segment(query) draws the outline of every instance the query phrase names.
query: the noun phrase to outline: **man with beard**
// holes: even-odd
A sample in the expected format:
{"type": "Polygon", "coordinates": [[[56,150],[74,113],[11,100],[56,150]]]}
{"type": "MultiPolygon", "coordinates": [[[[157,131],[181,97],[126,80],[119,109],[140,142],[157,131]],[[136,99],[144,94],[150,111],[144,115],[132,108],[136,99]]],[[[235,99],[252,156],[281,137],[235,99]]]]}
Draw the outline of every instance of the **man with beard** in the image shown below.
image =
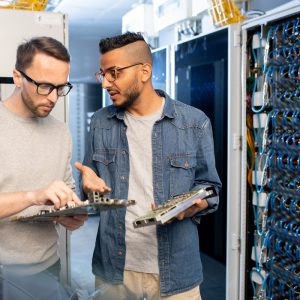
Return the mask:
{"type": "Polygon", "coordinates": [[[134,229],[133,222],[137,217],[145,214],[154,205],[160,205],[172,196],[210,185],[219,190],[221,184],[215,168],[213,141],[210,122],[206,115],[201,111],[172,99],[163,91],[154,89],[152,85],[152,55],[149,47],[141,35],[134,33],[125,34],[100,41],[100,71],[96,73],[96,78],[109,93],[113,104],[96,112],[93,117],[90,130],[90,142],[83,164],[78,163],[74,164],[82,173],[82,187],[84,192],[95,191],[106,193],[113,198],[135,199],[137,204],[124,210],[100,212],[100,220],[93,258],[93,271],[96,276],[96,285],[99,289],[98,294],[104,297],[99,299],[164,299],[169,300],[184,299],[195,300],[201,299],[199,287],[202,281],[202,267],[200,258],[197,225],[201,216],[216,211],[218,204],[218,197],[207,200],[198,199],[193,206],[178,215],[176,220],[168,224],[134,229]]]}
{"type": "MultiPolygon", "coordinates": [[[[51,272],[54,276],[58,277],[60,269],[60,263],[58,253],[58,235],[54,222],[45,222],[41,224],[31,223],[10,222],[9,217],[35,214],[45,205],[53,205],[57,208],[64,207],[68,202],[82,203],[75,193],[70,163],[71,153],[71,140],[66,125],[49,115],[59,98],[68,94],[72,87],[68,81],[70,58],[68,51],[59,41],[49,37],[40,37],[29,40],[20,45],[17,50],[17,57],[13,77],[15,88],[11,96],[0,103],[0,164],[1,168],[0,177],[0,266],[3,274],[14,274],[16,279],[19,275],[24,282],[24,276],[36,276],[31,278],[30,283],[36,283],[34,278],[41,278],[43,272],[51,272]]],[[[86,216],[60,217],[55,221],[69,230],[74,230],[83,224],[86,216]]],[[[5,294],[7,299],[15,299],[14,295],[10,296],[5,294]]],[[[40,292],[44,297],[47,289],[40,292]]],[[[35,292],[33,287],[31,293],[35,292]]]]}

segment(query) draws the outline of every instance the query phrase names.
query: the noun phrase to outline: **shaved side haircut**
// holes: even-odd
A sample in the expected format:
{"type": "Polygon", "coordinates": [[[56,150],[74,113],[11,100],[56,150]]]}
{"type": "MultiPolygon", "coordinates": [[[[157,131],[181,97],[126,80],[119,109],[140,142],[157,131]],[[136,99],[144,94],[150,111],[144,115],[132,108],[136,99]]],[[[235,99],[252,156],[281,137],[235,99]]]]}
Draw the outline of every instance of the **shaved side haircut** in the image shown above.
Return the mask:
{"type": "Polygon", "coordinates": [[[126,32],[125,34],[119,35],[113,37],[101,39],[99,45],[99,50],[102,55],[110,51],[124,47],[132,57],[134,57],[136,60],[146,62],[152,64],[152,56],[151,51],[149,46],[146,42],[142,34],[133,32],[126,32]]]}

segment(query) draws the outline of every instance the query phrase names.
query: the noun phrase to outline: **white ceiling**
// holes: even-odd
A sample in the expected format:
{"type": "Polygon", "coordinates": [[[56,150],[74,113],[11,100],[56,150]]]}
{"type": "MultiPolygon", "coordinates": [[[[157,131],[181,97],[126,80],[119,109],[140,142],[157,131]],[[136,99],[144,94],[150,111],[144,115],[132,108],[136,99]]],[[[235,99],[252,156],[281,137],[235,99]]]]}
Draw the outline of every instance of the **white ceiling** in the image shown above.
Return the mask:
{"type": "Polygon", "coordinates": [[[68,16],[69,30],[69,47],[72,58],[71,69],[71,78],[72,82],[95,82],[93,73],[99,69],[98,62],[99,53],[98,48],[99,40],[103,38],[121,33],[122,23],[122,16],[130,10],[137,4],[146,1],[136,0],[61,0],[53,11],[63,13],[68,16]]]}
{"type": "Polygon", "coordinates": [[[100,37],[104,37],[121,31],[122,16],[131,9],[133,5],[135,5],[140,1],[136,0],[86,0],[82,1],[76,0],[62,0],[55,9],[55,11],[64,13],[68,15],[69,23],[69,29],[71,34],[78,35],[86,39],[93,38],[96,36],[100,37]]]}

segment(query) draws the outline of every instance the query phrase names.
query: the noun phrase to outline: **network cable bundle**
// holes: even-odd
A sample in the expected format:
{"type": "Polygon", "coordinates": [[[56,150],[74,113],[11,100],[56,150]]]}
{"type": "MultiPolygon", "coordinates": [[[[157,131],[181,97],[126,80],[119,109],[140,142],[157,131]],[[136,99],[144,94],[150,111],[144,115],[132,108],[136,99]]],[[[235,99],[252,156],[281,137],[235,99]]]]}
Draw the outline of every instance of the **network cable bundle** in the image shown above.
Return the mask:
{"type": "Polygon", "coordinates": [[[247,84],[249,89],[247,123],[248,163],[248,183],[253,195],[254,235],[252,253],[251,257],[255,264],[250,273],[250,277],[253,289],[253,299],[300,299],[300,18],[295,18],[271,26],[253,34],[249,49],[251,59],[249,63],[249,75],[247,84]]]}

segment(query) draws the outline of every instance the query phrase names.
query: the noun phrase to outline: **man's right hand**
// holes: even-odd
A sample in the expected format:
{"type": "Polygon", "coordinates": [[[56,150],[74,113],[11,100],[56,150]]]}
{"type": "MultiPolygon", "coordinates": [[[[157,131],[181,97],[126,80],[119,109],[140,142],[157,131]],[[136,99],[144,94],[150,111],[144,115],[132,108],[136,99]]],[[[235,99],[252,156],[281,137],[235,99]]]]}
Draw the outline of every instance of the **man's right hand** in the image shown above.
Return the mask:
{"type": "Polygon", "coordinates": [[[97,174],[90,168],[78,162],[75,162],[74,166],[81,172],[82,178],[82,186],[83,190],[87,195],[87,193],[96,191],[102,194],[106,193],[111,192],[111,188],[107,186],[103,179],[97,176],[97,174]]]}
{"type": "Polygon", "coordinates": [[[60,181],[55,181],[48,185],[47,187],[30,192],[28,192],[28,196],[30,201],[33,205],[38,205],[53,204],[56,209],[63,207],[68,203],[73,202],[78,205],[82,203],[81,201],[71,188],[69,188],[64,182],[60,181]]]}

